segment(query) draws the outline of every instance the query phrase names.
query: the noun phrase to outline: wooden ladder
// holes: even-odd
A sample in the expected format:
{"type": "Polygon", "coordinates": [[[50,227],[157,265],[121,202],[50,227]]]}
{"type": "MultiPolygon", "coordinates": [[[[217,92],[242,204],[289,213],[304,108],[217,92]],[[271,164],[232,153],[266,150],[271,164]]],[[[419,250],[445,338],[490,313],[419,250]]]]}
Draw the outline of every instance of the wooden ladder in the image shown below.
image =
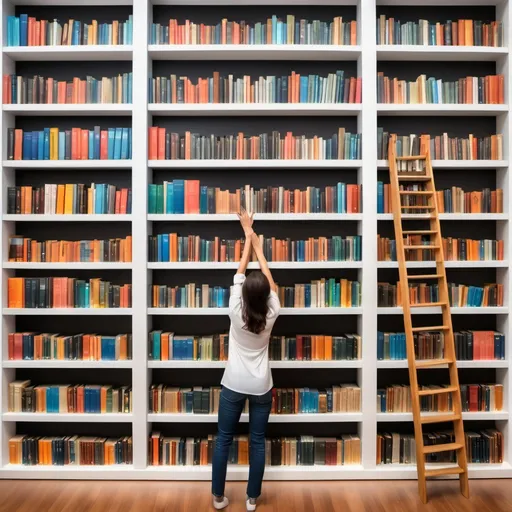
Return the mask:
{"type": "Polygon", "coordinates": [[[428,144],[423,145],[419,156],[396,157],[396,136],[392,134],[389,144],[389,158],[391,197],[393,208],[396,245],[404,320],[416,447],[419,495],[423,503],[427,503],[426,477],[452,475],[459,475],[461,493],[468,499],[469,493],[468,472],[460,392],[456,362],[456,357],[441,233],[434,181],[428,144]],[[415,361],[414,334],[427,331],[442,332],[444,336],[444,355],[442,359],[415,361]],[[409,275],[407,271],[406,253],[428,249],[435,254],[436,269],[435,274],[409,275]],[[424,446],[422,424],[453,422],[455,439],[453,443],[424,446]],[[438,389],[429,389],[419,390],[417,370],[428,369],[441,365],[448,365],[450,382],[449,386],[438,389]],[[438,302],[410,304],[409,280],[438,281],[438,302]],[[450,414],[421,415],[420,397],[441,393],[451,393],[453,410],[450,414]],[[440,307],[442,312],[442,325],[429,327],[413,327],[411,311],[411,307],[440,307]],[[457,466],[445,467],[437,469],[425,469],[425,455],[453,450],[457,453],[457,466]],[[402,220],[426,219],[430,225],[429,229],[412,231],[403,229],[402,220]],[[429,245],[405,245],[404,236],[422,235],[430,238],[429,245]],[[423,184],[422,190],[408,191],[400,190],[400,184],[423,184]],[[422,206],[403,206],[402,198],[415,197],[422,206]],[[406,209],[423,213],[405,214],[401,213],[406,209]]]}

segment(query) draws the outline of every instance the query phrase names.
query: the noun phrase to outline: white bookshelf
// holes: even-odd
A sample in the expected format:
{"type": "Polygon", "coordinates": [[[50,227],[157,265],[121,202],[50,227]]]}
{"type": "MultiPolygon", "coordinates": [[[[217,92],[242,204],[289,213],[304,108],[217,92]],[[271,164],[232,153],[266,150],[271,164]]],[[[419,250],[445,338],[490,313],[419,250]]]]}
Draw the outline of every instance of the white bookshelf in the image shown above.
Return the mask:
{"type": "MultiPolygon", "coordinates": [[[[396,262],[377,262],[377,237],[379,221],[392,221],[392,215],[376,213],[377,171],[389,168],[387,160],[378,160],[376,134],[378,119],[385,116],[496,117],[497,130],[504,136],[504,160],[467,161],[433,160],[435,174],[451,171],[476,173],[481,172],[495,174],[497,186],[504,189],[506,211],[502,214],[443,214],[440,218],[454,226],[467,222],[488,221],[505,244],[505,261],[447,262],[447,269],[495,269],[497,280],[505,285],[506,306],[498,308],[452,308],[453,315],[496,318],[496,329],[506,334],[506,360],[458,361],[459,369],[496,369],[496,380],[505,386],[505,411],[486,413],[464,413],[464,419],[475,421],[493,420],[505,436],[505,463],[493,465],[470,464],[470,478],[512,478],[512,431],[509,420],[512,405],[512,380],[509,376],[511,334],[509,308],[512,274],[509,267],[512,243],[508,209],[512,194],[509,164],[511,143],[510,110],[512,91],[509,50],[512,46],[512,12],[509,0],[450,0],[450,6],[497,5],[497,17],[505,23],[506,48],[407,46],[384,46],[376,44],[377,5],[446,5],[446,0],[280,0],[279,6],[357,6],[358,45],[353,47],[316,45],[274,46],[195,45],[177,46],[148,44],[153,6],[191,6],[219,5],[256,6],[271,13],[274,0],[108,0],[107,5],[133,6],[133,46],[1,47],[2,74],[14,74],[17,61],[87,61],[127,61],[133,64],[133,105],[2,105],[1,138],[2,236],[0,240],[3,327],[1,333],[0,372],[0,478],[52,479],[205,480],[212,478],[210,466],[154,467],[147,465],[147,438],[154,424],[181,424],[184,436],[190,423],[216,424],[216,415],[148,413],[148,390],[155,372],[179,370],[190,372],[225,368],[225,361],[150,361],[147,352],[147,335],[159,321],[219,322],[209,316],[227,316],[226,308],[151,308],[147,301],[147,291],[156,270],[188,271],[235,270],[237,263],[148,263],[147,240],[157,223],[189,222],[191,234],[195,223],[238,222],[235,214],[197,215],[147,214],[147,187],[156,172],[223,171],[249,174],[259,170],[285,173],[306,170],[331,172],[335,183],[340,171],[355,171],[363,188],[363,214],[256,214],[255,221],[301,223],[313,232],[315,223],[350,223],[363,238],[361,262],[271,262],[271,269],[304,270],[304,282],[308,282],[308,269],[351,269],[362,283],[362,305],[358,308],[282,308],[282,316],[313,317],[306,320],[320,333],[325,317],[336,317],[341,327],[353,317],[363,341],[361,361],[271,361],[271,368],[298,371],[312,369],[355,372],[361,389],[362,408],[360,413],[332,414],[271,415],[270,422],[284,424],[350,424],[362,439],[362,463],[356,466],[268,467],[264,478],[272,480],[416,479],[415,465],[376,465],[376,434],[382,423],[412,422],[411,414],[377,414],[375,405],[378,376],[385,371],[407,368],[407,361],[377,361],[376,333],[381,320],[403,314],[401,308],[377,308],[377,285],[380,273],[398,268],[396,262]],[[264,104],[186,105],[148,104],[147,88],[154,60],[206,62],[210,67],[217,61],[306,61],[330,61],[334,69],[343,69],[343,61],[354,62],[363,81],[362,104],[264,104]],[[363,134],[362,157],[358,160],[148,160],[148,128],[153,122],[153,116],[180,117],[245,117],[255,123],[258,116],[288,117],[292,130],[297,119],[311,116],[340,117],[340,126],[349,117],[357,119],[357,129],[363,134]],[[506,105],[377,105],[375,75],[378,61],[489,62],[496,63],[497,72],[505,74],[506,105]],[[17,117],[58,116],[77,117],[76,126],[86,116],[131,117],[133,130],[133,160],[24,161],[6,160],[6,129],[15,126],[17,117]],[[103,170],[130,174],[133,193],[132,215],[7,215],[5,188],[15,183],[17,171],[78,173],[103,170]],[[88,369],[107,383],[110,371],[130,371],[133,391],[133,412],[127,415],[7,413],[7,383],[15,379],[17,370],[46,369],[51,371],[88,369]],[[129,317],[132,323],[133,361],[7,360],[6,335],[14,330],[17,317],[37,317],[44,316],[89,322],[94,330],[95,317],[129,317]],[[8,440],[15,433],[17,422],[41,423],[51,436],[51,423],[92,423],[130,425],[133,438],[133,465],[82,467],[24,467],[9,464],[8,440]],[[17,223],[122,222],[129,226],[133,239],[133,263],[7,263],[8,237],[15,233],[17,223]],[[132,272],[133,308],[91,309],[7,309],[7,279],[18,271],[82,270],[122,272],[132,272]]],[[[77,5],[76,0],[14,0],[0,4],[2,19],[14,13],[14,6],[77,5]]],[[[228,479],[247,479],[247,466],[229,466],[228,479]]],[[[440,308],[414,308],[415,315],[439,315],[440,308]]],[[[432,268],[432,262],[413,262],[411,268],[432,268]]],[[[105,5],[104,0],[84,0],[83,6],[105,5]]],[[[5,22],[0,29],[0,38],[5,41],[5,22]]],[[[105,318],[102,322],[124,320],[105,318]]]]}

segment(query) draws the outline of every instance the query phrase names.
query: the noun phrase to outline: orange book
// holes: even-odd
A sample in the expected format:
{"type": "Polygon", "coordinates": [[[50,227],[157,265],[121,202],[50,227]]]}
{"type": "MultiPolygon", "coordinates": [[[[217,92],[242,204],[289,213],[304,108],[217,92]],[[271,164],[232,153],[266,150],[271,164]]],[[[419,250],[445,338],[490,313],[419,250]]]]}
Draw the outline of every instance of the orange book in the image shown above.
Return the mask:
{"type": "Polygon", "coordinates": [[[148,158],[151,160],[156,160],[158,157],[158,128],[156,127],[150,127],[149,130],[149,145],[148,143],[149,150],[149,154],[148,158]]]}
{"type": "Polygon", "coordinates": [[[8,308],[25,308],[24,299],[24,278],[8,278],[8,308]]]}
{"type": "Polygon", "coordinates": [[[2,88],[3,92],[3,100],[4,104],[11,104],[12,102],[12,92],[11,79],[10,75],[4,75],[3,78],[3,84],[2,88]]]}
{"type": "Polygon", "coordinates": [[[185,180],[185,214],[199,214],[199,192],[200,184],[199,180],[185,180]]]}
{"type": "Polygon", "coordinates": [[[165,149],[166,129],[164,128],[157,128],[157,159],[160,160],[164,160],[165,158],[165,149]]]}
{"type": "Polygon", "coordinates": [[[22,160],[22,154],[23,134],[23,130],[19,129],[15,129],[15,135],[14,156],[14,160],[22,160]]]}
{"type": "Polygon", "coordinates": [[[88,160],[89,154],[89,130],[81,130],[81,137],[80,158],[83,160],[88,160]]]}
{"type": "Polygon", "coordinates": [[[72,128],[71,147],[71,158],[72,160],[76,160],[80,159],[80,129],[78,128],[72,128]]]}
{"type": "Polygon", "coordinates": [[[107,160],[108,158],[108,130],[101,130],[100,135],[100,159],[103,160],[107,160]]]}

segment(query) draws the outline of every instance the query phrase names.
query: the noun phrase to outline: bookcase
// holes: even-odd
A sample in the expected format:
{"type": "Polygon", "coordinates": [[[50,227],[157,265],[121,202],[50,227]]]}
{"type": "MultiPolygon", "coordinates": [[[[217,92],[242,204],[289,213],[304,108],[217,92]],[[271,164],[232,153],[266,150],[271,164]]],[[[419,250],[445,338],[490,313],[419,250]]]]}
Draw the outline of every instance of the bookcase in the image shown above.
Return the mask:
{"type": "MultiPolygon", "coordinates": [[[[386,181],[387,161],[377,159],[377,127],[399,133],[503,134],[504,160],[433,161],[437,187],[498,187],[504,190],[504,214],[441,214],[443,236],[479,236],[505,240],[504,261],[448,262],[448,272],[463,280],[502,283],[505,290],[505,306],[493,308],[452,308],[455,329],[491,329],[506,334],[506,360],[458,362],[465,382],[493,381],[504,385],[504,411],[463,413],[469,429],[496,427],[505,437],[503,464],[470,464],[470,478],[512,477],[512,448],[509,415],[512,397],[509,307],[510,303],[512,238],[508,206],[512,189],[509,166],[511,135],[509,104],[512,93],[510,63],[512,11],[508,0],[279,0],[206,0],[1,0],[2,74],[24,73],[73,78],[72,64],[96,76],[133,71],[133,104],[2,105],[0,199],[2,235],[0,239],[2,307],[0,402],[0,478],[207,480],[211,475],[211,466],[148,466],[148,439],[152,430],[175,436],[202,436],[215,433],[216,415],[148,414],[148,389],[153,382],[187,386],[219,384],[224,363],[213,361],[153,361],[148,359],[148,332],[161,328],[185,335],[227,332],[229,326],[226,309],[151,308],[149,288],[154,283],[181,284],[192,282],[229,285],[238,263],[153,263],[148,261],[148,235],[173,232],[237,238],[241,235],[235,214],[148,214],[148,184],[175,179],[199,179],[207,185],[233,189],[244,185],[297,187],[330,185],[340,181],[362,185],[362,214],[256,214],[254,227],[266,235],[296,238],[337,234],[363,236],[361,262],[270,263],[277,282],[289,285],[322,277],[342,277],[362,282],[362,302],[359,308],[284,308],[274,330],[277,334],[355,332],[362,337],[362,359],[353,361],[272,361],[275,386],[323,386],[354,381],[361,387],[362,412],[340,414],[272,415],[268,435],[303,435],[334,436],[351,432],[361,436],[361,465],[340,466],[268,466],[264,478],[279,480],[394,479],[417,478],[414,465],[376,465],[376,432],[395,431],[412,433],[411,413],[376,413],[376,389],[398,379],[407,382],[407,361],[377,361],[377,330],[401,330],[401,308],[377,308],[377,282],[398,280],[398,263],[377,261],[377,234],[393,238],[392,214],[377,214],[377,181],[386,181]],[[363,81],[362,104],[149,104],[148,77],[172,73],[208,77],[213,71],[234,72],[236,67],[242,73],[283,74],[299,68],[305,73],[348,69],[363,81]],[[222,133],[279,131],[333,133],[339,125],[362,136],[362,154],[359,160],[148,160],[148,130],[151,126],[222,133]],[[321,13],[357,20],[357,44],[352,46],[302,45],[149,45],[152,23],[176,16],[194,18],[200,10],[203,20],[252,18],[256,9],[268,15],[299,11],[311,20],[321,13]],[[132,127],[132,160],[32,161],[7,159],[7,129],[98,125],[132,127]],[[132,414],[55,414],[7,413],[8,383],[16,379],[50,382],[112,383],[133,386],[132,414]],[[15,185],[66,182],[104,182],[132,187],[132,213],[123,215],[7,215],[7,188],[15,185]],[[7,278],[49,276],[99,277],[132,284],[132,308],[111,309],[11,309],[7,307],[7,278]],[[409,79],[438,71],[449,78],[494,72],[505,75],[505,105],[377,104],[376,71],[409,79]],[[9,464],[9,438],[16,434],[133,436],[133,465],[93,466],[18,466],[9,464]],[[376,45],[376,21],[379,15],[433,19],[437,7],[442,18],[478,17],[481,9],[489,9],[504,26],[504,47],[376,45]],[[12,47],[6,45],[6,17],[21,12],[49,18],[92,18],[100,8],[109,19],[124,19],[133,13],[133,45],[12,47]],[[132,361],[15,361],[7,358],[7,333],[23,331],[133,333],[132,361]],[[132,263],[8,263],[9,237],[18,233],[39,239],[72,237],[87,238],[133,235],[132,263]]],[[[228,468],[228,479],[246,478],[248,467],[233,465],[228,468]]],[[[421,311],[426,326],[440,313],[435,308],[421,311]]],[[[432,370],[431,379],[441,381],[443,369],[432,370]]],[[[432,267],[430,262],[416,262],[410,267],[432,267]]]]}

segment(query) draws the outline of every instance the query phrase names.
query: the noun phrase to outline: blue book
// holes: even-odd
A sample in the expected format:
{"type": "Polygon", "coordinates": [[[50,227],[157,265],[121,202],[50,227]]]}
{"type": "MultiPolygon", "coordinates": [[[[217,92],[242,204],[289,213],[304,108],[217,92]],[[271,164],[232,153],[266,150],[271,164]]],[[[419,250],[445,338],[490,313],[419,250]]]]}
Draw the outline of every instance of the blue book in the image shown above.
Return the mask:
{"type": "Polygon", "coordinates": [[[101,131],[99,126],[95,126],[93,131],[94,135],[94,159],[99,161],[101,154],[100,146],[101,142],[101,131]]]}
{"type": "Polygon", "coordinates": [[[44,160],[44,154],[45,146],[44,148],[45,142],[44,143],[45,138],[45,134],[44,131],[41,131],[37,132],[37,160],[44,160]]]}
{"type": "Polygon", "coordinates": [[[108,157],[109,161],[114,159],[114,154],[115,134],[115,128],[109,128],[108,131],[108,157]]]}
{"type": "Polygon", "coordinates": [[[19,46],[28,46],[28,15],[26,14],[21,14],[19,18],[20,28],[19,32],[20,36],[19,46]]]}
{"type": "Polygon", "coordinates": [[[31,160],[32,142],[32,133],[30,132],[23,132],[23,139],[22,154],[23,160],[31,160]]]}
{"type": "Polygon", "coordinates": [[[90,307],[90,284],[88,283],[86,283],[84,289],[85,303],[85,307],[90,307]]]}
{"type": "Polygon", "coordinates": [[[396,358],[396,351],[395,347],[396,343],[396,334],[392,333],[389,336],[389,349],[390,359],[395,360],[396,358]]]}
{"type": "Polygon", "coordinates": [[[20,46],[20,20],[18,17],[14,17],[13,23],[14,27],[14,46],[20,46]]]}
{"type": "Polygon", "coordinates": [[[173,180],[174,194],[174,210],[176,214],[184,214],[184,204],[185,200],[184,193],[185,195],[184,186],[184,180],[178,179],[180,180],[173,180]]]}
{"type": "Polygon", "coordinates": [[[38,158],[38,148],[39,132],[32,132],[32,138],[31,159],[33,160],[37,160],[38,158]]]}
{"type": "Polygon", "coordinates": [[[272,44],[277,44],[277,23],[278,25],[277,17],[276,15],[272,15],[272,20],[271,24],[272,28],[272,36],[271,41],[272,39],[272,44]]]}
{"type": "Polygon", "coordinates": [[[166,186],[166,204],[164,209],[164,213],[173,214],[174,212],[174,187],[172,182],[168,182],[163,185],[166,186]]]}
{"type": "Polygon", "coordinates": [[[305,302],[305,307],[307,308],[311,307],[311,286],[310,284],[306,284],[305,287],[305,298],[304,296],[305,302]]]}
{"type": "Polygon", "coordinates": [[[96,184],[95,187],[95,196],[94,213],[96,214],[100,214],[102,213],[103,195],[103,185],[101,184],[96,184]]]}
{"type": "Polygon", "coordinates": [[[95,159],[94,152],[94,132],[91,130],[89,130],[88,135],[89,135],[88,148],[88,159],[91,160],[95,159]]]}
{"type": "Polygon", "coordinates": [[[122,141],[123,129],[121,128],[115,128],[115,134],[114,155],[114,159],[117,160],[121,159],[122,149],[122,141]]]}
{"type": "Polygon", "coordinates": [[[300,103],[304,103],[308,102],[308,78],[305,76],[301,76],[300,79],[300,103]]]}
{"type": "Polygon", "coordinates": [[[129,153],[129,133],[128,128],[122,128],[122,138],[121,153],[120,158],[124,160],[128,159],[129,153]]]}
{"type": "Polygon", "coordinates": [[[162,242],[161,247],[162,245],[162,250],[161,259],[158,260],[166,262],[170,261],[169,254],[169,234],[163,234],[162,237],[162,242]]]}
{"type": "Polygon", "coordinates": [[[200,189],[200,213],[203,214],[207,214],[208,212],[208,187],[206,186],[201,186],[200,189]]]}
{"type": "Polygon", "coordinates": [[[194,356],[193,354],[194,352],[194,342],[193,337],[190,337],[186,339],[184,343],[185,345],[184,355],[184,359],[193,360],[194,356]]]}
{"type": "Polygon", "coordinates": [[[378,180],[377,185],[377,213],[384,213],[384,183],[378,180]]]}
{"type": "Polygon", "coordinates": [[[72,39],[72,45],[79,45],[80,43],[80,23],[79,21],[75,21],[73,22],[72,39]]]}
{"type": "Polygon", "coordinates": [[[153,354],[154,360],[160,360],[161,358],[161,331],[155,331],[153,334],[153,354]]]}
{"type": "Polygon", "coordinates": [[[384,358],[384,333],[378,330],[377,335],[377,359],[379,360],[383,360],[384,358]]]}
{"type": "Polygon", "coordinates": [[[61,160],[65,160],[66,154],[66,133],[63,131],[59,131],[58,136],[58,159],[61,160]]]}

